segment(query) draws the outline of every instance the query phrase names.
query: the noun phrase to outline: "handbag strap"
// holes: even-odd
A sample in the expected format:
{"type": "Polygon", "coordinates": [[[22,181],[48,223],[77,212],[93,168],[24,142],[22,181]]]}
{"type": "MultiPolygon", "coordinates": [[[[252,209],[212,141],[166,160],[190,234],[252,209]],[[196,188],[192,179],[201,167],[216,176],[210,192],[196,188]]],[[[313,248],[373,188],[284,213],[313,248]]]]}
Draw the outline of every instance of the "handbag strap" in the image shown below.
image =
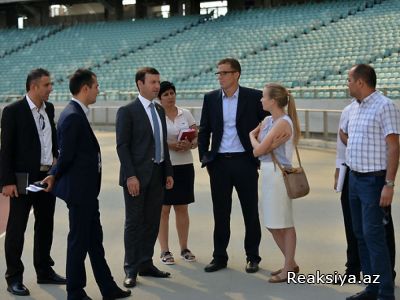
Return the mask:
{"type": "MultiPolygon", "coordinates": [[[[273,151],[271,151],[271,156],[274,163],[275,165],[276,163],[282,172],[283,173],[284,173],[284,169],[277,159],[273,151]]],[[[299,164],[300,167],[302,167],[301,164],[301,162],[297,146],[295,145],[296,154],[299,164]]]]}

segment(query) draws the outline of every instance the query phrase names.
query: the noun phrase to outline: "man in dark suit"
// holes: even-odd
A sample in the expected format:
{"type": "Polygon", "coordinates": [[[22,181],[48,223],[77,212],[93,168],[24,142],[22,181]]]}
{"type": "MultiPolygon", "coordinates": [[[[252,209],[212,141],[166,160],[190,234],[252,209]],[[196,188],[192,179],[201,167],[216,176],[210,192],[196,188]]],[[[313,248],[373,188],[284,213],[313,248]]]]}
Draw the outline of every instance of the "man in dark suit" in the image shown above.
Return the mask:
{"type": "Polygon", "coordinates": [[[0,183],[3,195],[10,198],[10,208],[5,240],[5,255],[7,267],[5,276],[8,284],[7,290],[12,294],[22,296],[29,295],[29,290],[23,285],[23,276],[24,266],[21,260],[24,241],[24,236],[31,208],[33,207],[35,219],[34,234],[34,265],[37,275],[37,283],[64,284],[66,279],[56,274],[52,268],[54,263],[50,256],[53,234],[53,220],[55,208],[55,196],[45,192],[32,193],[26,194],[25,189],[21,182],[22,189],[18,193],[16,173],[20,173],[29,184],[43,179],[58,156],[56,138],[56,133],[54,121],[54,106],[47,101],[52,90],[52,85],[49,72],[43,69],[34,69],[27,75],[26,87],[27,93],[23,99],[5,107],[2,114],[1,127],[0,174],[0,183]]]}
{"type": "Polygon", "coordinates": [[[102,244],[103,236],[100,219],[98,195],[100,191],[101,181],[101,160],[100,147],[88,121],[89,105],[95,103],[99,90],[96,75],[91,71],[84,69],[78,69],[72,76],[69,84],[70,90],[73,96],[71,101],[65,108],[61,114],[58,123],[58,131],[59,157],[57,163],[50,171],[51,175],[44,180],[49,185],[47,190],[51,190],[55,179],[54,190],[55,195],[65,201],[69,210],[69,217],[70,231],[68,235],[67,258],[67,264],[66,268],[68,300],[89,299],[84,290],[86,283],[85,258],[88,253],[89,255],[94,275],[104,299],[116,299],[128,297],[132,292],[122,290],[116,285],[106,261],[104,249],[102,244]]]}
{"type": "Polygon", "coordinates": [[[124,268],[126,276],[124,282],[125,287],[135,287],[137,275],[159,277],[169,277],[170,273],[161,271],[153,265],[152,257],[154,253],[154,247],[158,234],[164,188],[170,189],[173,185],[172,170],[166,136],[167,132],[165,114],[164,109],[153,100],[157,98],[160,87],[160,76],[158,70],[147,67],[137,71],[135,79],[139,92],[138,98],[132,102],[120,108],[117,113],[116,127],[117,151],[121,163],[119,184],[123,187],[126,214],[124,238],[125,250],[125,257],[124,268]]]}
{"type": "Polygon", "coordinates": [[[261,237],[258,209],[258,169],[259,163],[252,153],[252,148],[249,137],[249,132],[259,125],[265,116],[260,100],[262,96],[261,91],[239,86],[239,79],[241,72],[241,67],[237,59],[227,58],[219,62],[217,75],[221,88],[210,92],[205,95],[203,104],[198,139],[199,156],[202,163],[202,167],[206,166],[210,177],[211,192],[213,205],[214,221],[214,246],[213,259],[210,264],[205,267],[205,272],[212,272],[217,271],[227,266],[228,256],[226,249],[228,245],[230,236],[230,218],[232,202],[232,191],[235,186],[240,201],[246,229],[244,244],[247,258],[246,272],[253,273],[258,271],[258,265],[261,259],[259,255],[259,245],[261,237]],[[209,148],[211,138],[211,149],[209,148]]]}

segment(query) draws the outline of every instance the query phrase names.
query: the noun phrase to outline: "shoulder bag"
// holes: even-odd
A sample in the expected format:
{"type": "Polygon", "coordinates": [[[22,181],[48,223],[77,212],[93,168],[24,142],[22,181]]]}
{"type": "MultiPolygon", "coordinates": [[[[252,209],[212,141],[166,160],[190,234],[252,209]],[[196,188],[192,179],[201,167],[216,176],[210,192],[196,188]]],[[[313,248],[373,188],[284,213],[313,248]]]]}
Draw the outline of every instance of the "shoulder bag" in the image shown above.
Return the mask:
{"type": "Polygon", "coordinates": [[[272,159],[275,165],[278,165],[282,173],[287,192],[289,198],[292,199],[300,198],[305,196],[309,193],[310,189],[306,175],[304,170],[301,165],[301,162],[297,146],[295,146],[296,154],[298,159],[299,165],[298,169],[293,167],[289,168],[283,167],[277,160],[272,150],[271,153],[272,159]]]}

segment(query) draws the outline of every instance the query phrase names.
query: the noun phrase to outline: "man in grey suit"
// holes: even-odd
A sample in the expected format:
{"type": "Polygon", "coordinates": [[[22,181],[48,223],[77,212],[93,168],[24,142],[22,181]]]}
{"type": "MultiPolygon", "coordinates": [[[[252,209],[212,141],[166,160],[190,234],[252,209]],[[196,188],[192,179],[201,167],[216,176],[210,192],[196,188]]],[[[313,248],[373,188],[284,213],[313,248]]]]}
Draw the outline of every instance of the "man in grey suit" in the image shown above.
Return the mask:
{"type": "Polygon", "coordinates": [[[152,257],[154,253],[154,247],[158,233],[164,188],[170,189],[173,185],[172,168],[170,160],[166,137],[167,132],[166,125],[165,113],[162,107],[153,101],[157,97],[160,87],[160,73],[154,68],[147,67],[138,70],[135,79],[139,94],[138,98],[132,102],[120,108],[117,113],[116,126],[117,152],[121,163],[119,184],[123,187],[126,214],[124,235],[125,253],[124,271],[126,275],[123,286],[130,288],[135,287],[137,274],[144,276],[161,277],[159,278],[169,277],[170,273],[161,271],[153,265],[152,257]]]}

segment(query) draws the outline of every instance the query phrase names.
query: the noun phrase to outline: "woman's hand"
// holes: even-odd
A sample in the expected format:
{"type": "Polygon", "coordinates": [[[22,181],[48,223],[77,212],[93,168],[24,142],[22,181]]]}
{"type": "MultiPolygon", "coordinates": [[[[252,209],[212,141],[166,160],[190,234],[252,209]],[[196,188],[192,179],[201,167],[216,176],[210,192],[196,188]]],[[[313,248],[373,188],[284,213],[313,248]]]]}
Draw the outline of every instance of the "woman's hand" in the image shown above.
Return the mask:
{"type": "Polygon", "coordinates": [[[191,149],[192,145],[190,141],[186,139],[178,142],[178,146],[177,146],[179,150],[177,151],[187,151],[191,149]]]}
{"type": "Polygon", "coordinates": [[[250,138],[253,137],[257,139],[260,131],[261,126],[261,122],[257,127],[250,132],[250,138]]]}

